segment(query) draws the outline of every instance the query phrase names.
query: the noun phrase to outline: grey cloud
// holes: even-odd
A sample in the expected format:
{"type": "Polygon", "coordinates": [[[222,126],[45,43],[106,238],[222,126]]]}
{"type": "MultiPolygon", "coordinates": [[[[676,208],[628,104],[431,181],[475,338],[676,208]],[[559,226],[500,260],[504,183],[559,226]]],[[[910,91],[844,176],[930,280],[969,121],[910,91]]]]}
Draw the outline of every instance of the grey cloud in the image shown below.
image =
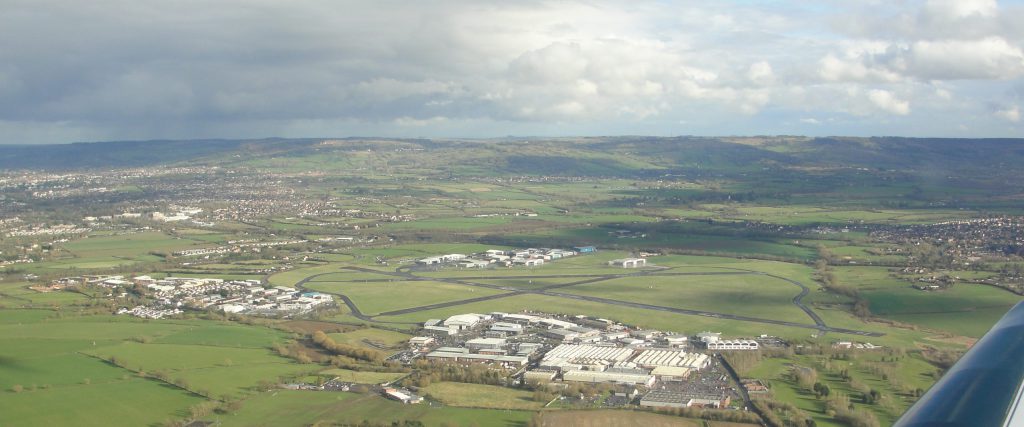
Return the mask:
{"type": "Polygon", "coordinates": [[[1016,9],[978,2],[973,9],[946,2],[914,3],[877,15],[850,13],[858,22],[845,28],[827,26],[827,11],[794,2],[769,6],[727,2],[460,2],[256,1],[8,0],[0,17],[0,127],[14,143],[29,140],[53,142],[78,134],[83,138],[107,138],[293,135],[330,130],[385,134],[404,127],[416,132],[485,132],[474,136],[503,135],[512,130],[593,129],[592,133],[629,129],[673,133],[675,124],[699,112],[708,124],[747,119],[749,128],[773,123],[756,117],[761,110],[789,111],[795,124],[808,106],[869,119],[867,113],[915,115],[930,110],[902,108],[936,79],[1004,79],[1019,84],[1021,35],[1006,22],[1016,9]],[[952,19],[964,28],[942,40],[932,37],[952,19]],[[908,24],[905,30],[878,31],[892,15],[908,24]],[[873,90],[893,96],[877,95],[874,110],[868,94],[873,90]]]}

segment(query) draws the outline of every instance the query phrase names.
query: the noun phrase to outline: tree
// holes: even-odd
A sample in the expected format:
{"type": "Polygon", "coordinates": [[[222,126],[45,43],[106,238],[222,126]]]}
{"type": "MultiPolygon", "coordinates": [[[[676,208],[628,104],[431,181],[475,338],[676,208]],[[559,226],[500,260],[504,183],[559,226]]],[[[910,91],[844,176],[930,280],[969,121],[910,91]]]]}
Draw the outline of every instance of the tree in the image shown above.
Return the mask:
{"type": "Polygon", "coordinates": [[[831,393],[830,387],[826,384],[820,382],[816,382],[813,387],[813,390],[819,398],[824,397],[828,397],[831,393]]]}

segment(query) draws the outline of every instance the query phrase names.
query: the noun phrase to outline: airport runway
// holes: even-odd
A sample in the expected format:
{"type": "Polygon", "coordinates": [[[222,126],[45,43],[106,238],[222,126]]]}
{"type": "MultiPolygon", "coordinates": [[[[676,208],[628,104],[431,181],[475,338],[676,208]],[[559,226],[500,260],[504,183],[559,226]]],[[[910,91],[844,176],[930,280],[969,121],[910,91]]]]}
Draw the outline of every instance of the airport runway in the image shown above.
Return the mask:
{"type": "MultiPolygon", "coordinates": [[[[426,305],[384,312],[371,316],[362,313],[353,301],[346,295],[335,293],[348,307],[354,317],[366,321],[384,323],[411,323],[376,320],[377,317],[401,315],[517,296],[531,294],[570,299],[656,311],[740,321],[817,330],[822,333],[832,332],[875,337],[883,336],[883,333],[829,327],[820,316],[804,304],[801,300],[810,293],[810,288],[800,282],[784,277],[754,270],[734,269],[724,272],[669,272],[670,268],[621,274],[593,275],[544,275],[516,276],[515,279],[576,278],[583,280],[529,289],[475,282],[472,280],[495,279],[489,276],[470,276],[455,278],[440,278],[417,276],[407,270],[402,271],[388,272],[359,267],[344,267],[339,270],[357,271],[392,276],[404,281],[433,281],[506,291],[505,293],[426,305]],[[799,288],[800,292],[791,301],[809,316],[815,323],[811,324],[706,311],[663,306],[599,297],[579,295],[552,291],[556,289],[622,278],[652,275],[665,276],[732,275],[760,275],[782,280],[799,288]]],[[[337,273],[332,272],[313,275],[303,279],[294,285],[298,288],[305,289],[304,285],[317,277],[337,273]]]]}

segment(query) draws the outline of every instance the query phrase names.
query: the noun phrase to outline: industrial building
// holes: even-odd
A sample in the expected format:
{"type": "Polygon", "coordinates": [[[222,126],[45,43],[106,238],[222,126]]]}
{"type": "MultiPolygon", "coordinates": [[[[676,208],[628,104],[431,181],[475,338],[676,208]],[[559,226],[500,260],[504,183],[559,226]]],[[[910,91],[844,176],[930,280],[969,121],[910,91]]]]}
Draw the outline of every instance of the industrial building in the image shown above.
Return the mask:
{"type": "Polygon", "coordinates": [[[479,314],[471,313],[469,314],[462,314],[450,316],[442,323],[447,327],[459,331],[470,329],[477,325],[480,322],[484,320],[488,320],[491,316],[479,314]]]}
{"type": "Polygon", "coordinates": [[[638,365],[646,368],[667,367],[684,367],[697,370],[707,367],[710,361],[707,355],[698,353],[690,353],[683,351],[671,349],[649,349],[643,351],[632,361],[638,365]]]}
{"type": "Polygon", "coordinates": [[[547,366],[559,368],[565,367],[570,368],[585,365],[609,365],[614,363],[627,361],[634,354],[634,350],[629,348],[587,345],[562,344],[549,351],[541,362],[541,366],[547,366]]]}
{"type": "Polygon", "coordinates": [[[466,342],[466,348],[472,351],[503,349],[506,345],[506,340],[502,338],[475,338],[477,339],[472,339],[466,342]]]}
{"type": "Polygon", "coordinates": [[[709,343],[707,345],[708,350],[720,351],[725,350],[759,350],[759,344],[757,341],[744,339],[738,339],[736,340],[722,340],[709,343]]]}
{"type": "Polygon", "coordinates": [[[404,390],[400,390],[393,388],[385,388],[383,391],[384,395],[389,399],[398,401],[407,404],[418,404],[422,402],[423,398],[404,390]]]}
{"type": "Polygon", "coordinates": [[[456,262],[468,258],[463,254],[448,254],[439,256],[425,258],[417,261],[417,264],[424,265],[431,265],[442,264],[452,262],[456,262]]]}
{"type": "Polygon", "coordinates": [[[448,351],[452,348],[440,348],[426,355],[427,360],[435,360],[453,362],[476,363],[495,363],[503,366],[519,368],[528,364],[529,358],[525,356],[491,355],[487,354],[476,354],[468,353],[468,349],[460,349],[466,352],[448,351]]]}
{"type": "Polygon", "coordinates": [[[566,329],[556,328],[558,329],[551,329],[540,332],[540,335],[548,338],[552,338],[560,341],[566,343],[571,343],[575,341],[580,335],[579,333],[566,329]]]}
{"type": "Polygon", "coordinates": [[[420,347],[429,345],[434,343],[435,339],[433,337],[417,336],[419,337],[414,337],[409,340],[409,345],[420,347]]]}
{"type": "Polygon", "coordinates": [[[659,380],[667,382],[677,382],[685,380],[694,369],[689,367],[673,366],[658,366],[651,371],[651,375],[653,375],[659,380]]]}
{"type": "Polygon", "coordinates": [[[650,392],[641,399],[640,406],[648,407],[663,408],[706,407],[721,408],[728,406],[731,400],[728,396],[700,395],[664,390],[656,390],[650,392]]]}
{"type": "Polygon", "coordinates": [[[517,335],[523,333],[524,329],[523,325],[515,323],[507,322],[496,322],[491,325],[491,327],[489,331],[502,334],[503,336],[508,335],[517,335]]]}
{"type": "Polygon", "coordinates": [[[655,382],[655,377],[651,375],[634,373],[627,373],[581,370],[571,370],[563,373],[563,380],[571,382],[608,383],[652,386],[655,382]]]}
{"type": "Polygon", "coordinates": [[[523,379],[528,382],[549,382],[554,380],[557,374],[557,371],[543,370],[534,370],[524,372],[523,379]]]}

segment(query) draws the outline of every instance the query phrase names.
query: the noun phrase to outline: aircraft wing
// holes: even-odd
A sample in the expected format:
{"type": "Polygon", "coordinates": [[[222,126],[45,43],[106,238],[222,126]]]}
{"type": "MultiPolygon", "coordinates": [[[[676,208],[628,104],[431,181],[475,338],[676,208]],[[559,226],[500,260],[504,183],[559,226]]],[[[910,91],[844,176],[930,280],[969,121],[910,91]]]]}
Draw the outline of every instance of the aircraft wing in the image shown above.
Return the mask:
{"type": "Polygon", "coordinates": [[[1024,427],[1024,343],[1024,302],[1020,302],[1013,308],[990,330],[917,402],[895,423],[895,427],[1024,427]]]}

